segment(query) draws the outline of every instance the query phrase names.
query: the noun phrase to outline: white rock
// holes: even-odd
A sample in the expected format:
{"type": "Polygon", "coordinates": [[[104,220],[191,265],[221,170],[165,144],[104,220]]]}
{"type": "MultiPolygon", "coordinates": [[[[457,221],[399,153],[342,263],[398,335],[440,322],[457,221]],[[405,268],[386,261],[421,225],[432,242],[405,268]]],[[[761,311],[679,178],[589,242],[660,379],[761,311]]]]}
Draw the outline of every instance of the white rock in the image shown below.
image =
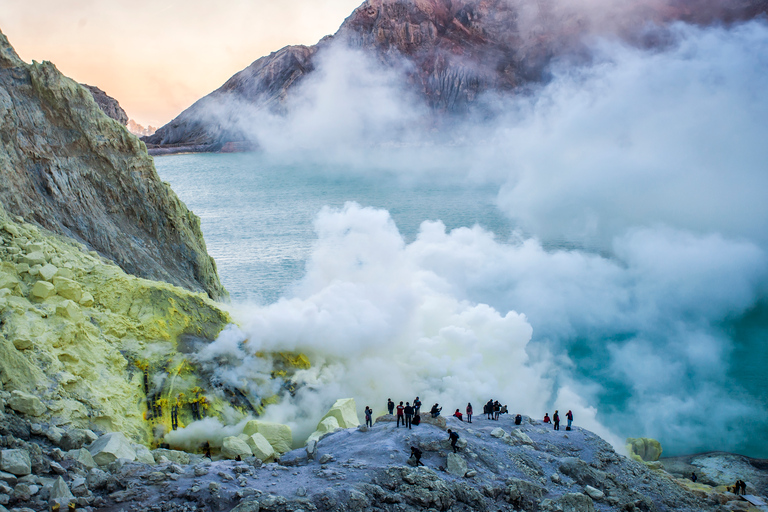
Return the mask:
{"type": "Polygon", "coordinates": [[[69,487],[60,475],[55,481],[51,490],[50,497],[48,497],[52,500],[65,499],[74,499],[74,497],[70,491],[69,487]]]}
{"type": "Polygon", "coordinates": [[[96,467],[97,465],[88,449],[81,448],[81,449],[70,450],[66,452],[68,458],[73,459],[82,464],[89,469],[96,467]]]}
{"type": "Polygon", "coordinates": [[[519,445],[517,444],[533,445],[533,441],[526,433],[516,429],[515,429],[510,432],[510,438],[509,443],[512,444],[519,445]]]}
{"type": "Polygon", "coordinates": [[[89,447],[89,451],[93,457],[95,463],[101,466],[109,464],[119,459],[123,458],[132,461],[136,461],[136,453],[127,438],[120,432],[115,432],[106,434],[97,440],[89,447]]]}
{"type": "Polygon", "coordinates": [[[605,494],[601,491],[600,490],[589,485],[586,485],[585,489],[585,493],[592,498],[592,499],[597,500],[604,498],[605,494]]]}
{"type": "Polygon", "coordinates": [[[31,471],[31,462],[29,454],[26,450],[17,449],[0,450],[0,470],[18,476],[30,475],[31,471]]]}
{"type": "Polygon", "coordinates": [[[466,461],[459,454],[455,453],[449,453],[447,457],[447,472],[456,476],[462,477],[466,475],[468,468],[466,461]]]}
{"type": "Polygon", "coordinates": [[[493,437],[498,438],[502,438],[506,435],[505,431],[501,428],[500,427],[496,427],[491,431],[490,435],[493,437]]]}

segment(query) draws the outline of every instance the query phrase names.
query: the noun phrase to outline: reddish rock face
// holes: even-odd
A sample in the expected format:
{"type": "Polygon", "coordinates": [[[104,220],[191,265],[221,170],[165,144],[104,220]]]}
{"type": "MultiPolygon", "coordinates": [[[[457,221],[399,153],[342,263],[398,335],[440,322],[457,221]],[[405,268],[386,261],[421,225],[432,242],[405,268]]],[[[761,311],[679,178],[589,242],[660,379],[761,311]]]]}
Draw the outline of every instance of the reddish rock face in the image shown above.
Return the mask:
{"type": "Polygon", "coordinates": [[[228,104],[233,99],[279,112],[292,89],[314,70],[317,54],[333,42],[363,50],[387,66],[404,70],[405,80],[416,94],[422,97],[435,115],[465,113],[485,91],[513,93],[523,86],[547,81],[549,64],[556,59],[580,63],[590,59],[587,43],[595,36],[618,37],[631,44],[645,47],[666,44],[668,40],[663,28],[676,20],[698,24],[727,23],[749,19],[768,12],[768,0],[649,0],[622,2],[611,0],[367,0],[348,17],[334,36],[325,38],[313,47],[294,46],[285,48],[259,60],[233,77],[217,91],[202,99],[152,136],[144,139],[151,146],[194,145],[218,152],[225,143],[247,140],[249,136],[232,123],[221,122],[234,116],[216,111],[217,105],[228,104]]]}

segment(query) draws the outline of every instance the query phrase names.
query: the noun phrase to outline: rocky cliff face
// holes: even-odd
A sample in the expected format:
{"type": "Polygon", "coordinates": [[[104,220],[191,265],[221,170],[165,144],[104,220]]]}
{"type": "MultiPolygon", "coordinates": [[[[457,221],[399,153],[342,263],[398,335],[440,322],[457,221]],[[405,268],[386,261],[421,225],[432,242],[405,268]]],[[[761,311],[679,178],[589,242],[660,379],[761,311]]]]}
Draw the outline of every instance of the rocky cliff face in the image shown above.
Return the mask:
{"type": "Polygon", "coordinates": [[[124,126],[127,126],[128,122],[128,116],[117,100],[108,95],[98,87],[85,84],[80,84],[90,91],[97,104],[106,115],[115,120],[124,126]]]}
{"type": "Polygon", "coordinates": [[[9,212],[57,233],[71,237],[112,260],[127,272],[139,276],[168,282],[196,291],[204,291],[214,298],[227,297],[219,280],[214,261],[208,256],[197,216],[191,213],[166,184],[162,183],[143,144],[120,124],[103,113],[88,90],[64,76],[49,62],[27,64],[20,60],[4,35],[0,35],[0,201],[9,212]]]}
{"type": "Polygon", "coordinates": [[[651,23],[661,27],[673,21],[684,21],[697,24],[726,23],[753,18],[768,12],[768,0],[723,1],[665,0],[616,4],[609,1],[601,4],[522,0],[367,0],[348,17],[334,36],[325,38],[314,47],[287,47],[257,61],[233,77],[222,87],[196,103],[150,137],[144,138],[150,149],[218,151],[227,143],[247,140],[250,133],[238,126],[238,104],[280,112],[284,101],[301,81],[315,69],[317,54],[331,44],[343,44],[363,50],[384,64],[403,71],[404,79],[436,116],[465,113],[487,91],[505,93],[519,91],[527,85],[545,81],[548,76],[548,67],[555,59],[588,60],[584,38],[592,34],[617,36],[638,45],[660,45],[658,34],[646,30],[651,23]]]}

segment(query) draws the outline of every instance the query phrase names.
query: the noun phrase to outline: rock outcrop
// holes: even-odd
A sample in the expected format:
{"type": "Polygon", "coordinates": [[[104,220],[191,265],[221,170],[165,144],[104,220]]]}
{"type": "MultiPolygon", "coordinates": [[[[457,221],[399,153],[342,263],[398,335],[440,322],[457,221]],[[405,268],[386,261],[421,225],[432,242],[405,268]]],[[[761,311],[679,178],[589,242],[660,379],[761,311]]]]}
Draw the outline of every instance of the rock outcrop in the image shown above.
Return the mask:
{"type": "Polygon", "coordinates": [[[123,126],[127,126],[129,119],[127,114],[116,99],[111,97],[98,87],[85,84],[80,84],[90,91],[96,103],[106,115],[115,120],[123,126]]]}
{"type": "MultiPolygon", "coordinates": [[[[589,512],[594,510],[713,512],[725,510],[750,510],[738,496],[717,487],[702,485],[695,488],[669,474],[617,454],[608,444],[592,433],[577,427],[566,433],[552,430],[536,420],[517,427],[508,416],[495,421],[478,418],[470,424],[449,419],[450,427],[461,433],[462,447],[454,455],[444,430],[425,423],[408,431],[386,421],[368,429],[341,429],[316,443],[316,458],[309,458],[304,449],[290,451],[274,463],[249,454],[254,451],[239,437],[226,438],[221,454],[210,459],[200,454],[153,450],[154,459],[142,460],[126,443],[118,443],[98,468],[86,449],[63,453],[60,439],[80,437],[66,426],[32,423],[5,405],[11,394],[0,390],[0,464],[16,473],[0,472],[0,503],[16,509],[47,510],[55,502],[63,508],[74,502],[78,509],[129,510],[151,503],[167,512],[206,510],[249,512],[265,511],[286,512],[301,510],[363,512],[373,510],[393,512],[495,510],[517,510],[551,512],[589,512]],[[503,440],[516,430],[530,439],[532,444],[511,446],[503,440]],[[420,446],[422,467],[409,465],[410,446],[420,446]],[[490,434],[498,427],[506,434],[501,437],[490,434]]],[[[108,434],[89,446],[92,452],[105,453],[120,435],[108,434]]],[[[255,433],[252,445],[270,449],[262,435],[255,433]]],[[[749,480],[747,489],[765,494],[757,488],[749,480]]]]}
{"type": "Polygon", "coordinates": [[[324,38],[314,47],[289,46],[260,59],[228,80],[223,86],[197,102],[151,136],[143,138],[152,152],[197,151],[219,151],[227,147],[248,147],[257,142],[246,126],[254,113],[261,109],[281,114],[286,100],[317,67],[318,56],[333,44],[341,44],[364,52],[401,75],[411,93],[421,98],[435,117],[464,113],[488,91],[500,94],[523,91],[527,86],[548,80],[548,67],[554,60],[584,62],[590,58],[584,42],[585,37],[595,33],[617,36],[637,45],[655,45],[665,38],[647,32],[648,25],[663,26],[677,20],[698,24],[727,23],[753,18],[768,13],[768,0],[722,1],[673,0],[654,2],[591,5],[517,0],[367,0],[348,17],[335,35],[324,38]],[[242,114],[243,109],[248,111],[247,121],[242,114]]]}
{"type": "MultiPolygon", "coordinates": [[[[5,37],[0,32],[0,201],[8,212],[49,230],[72,238],[113,261],[128,273],[181,286],[193,291],[205,291],[211,298],[223,298],[227,295],[219,280],[214,262],[207,252],[200,228],[200,221],[160,179],[143,143],[100,109],[91,92],[63,75],[49,62],[27,64],[19,58],[5,37]]],[[[42,253],[29,250],[26,263],[32,266],[41,262],[42,253]]],[[[41,285],[34,292],[43,298],[52,292],[51,286],[41,285]]]]}

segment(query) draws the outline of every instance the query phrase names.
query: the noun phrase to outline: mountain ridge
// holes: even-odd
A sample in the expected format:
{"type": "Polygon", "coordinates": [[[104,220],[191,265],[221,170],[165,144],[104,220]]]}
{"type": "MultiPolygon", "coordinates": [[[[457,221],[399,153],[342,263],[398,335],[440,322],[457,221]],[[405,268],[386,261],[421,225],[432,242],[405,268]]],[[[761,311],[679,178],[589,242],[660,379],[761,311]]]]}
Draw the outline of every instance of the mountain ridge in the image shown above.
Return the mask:
{"type": "Polygon", "coordinates": [[[565,59],[584,63],[590,60],[586,39],[595,34],[609,35],[639,46],[665,45],[664,35],[653,29],[678,21],[702,25],[743,21],[768,13],[768,0],[744,0],[739,2],[676,0],[642,3],[621,11],[579,10],[550,1],[534,3],[526,0],[367,0],[346,19],[334,35],[325,37],[313,46],[288,46],[259,59],[229,79],[221,87],[199,100],[151,136],[142,138],[152,153],[184,151],[219,151],[229,143],[259,143],[243,124],[252,113],[242,113],[240,106],[279,115],[284,114],[286,99],[316,70],[318,54],[337,43],[362,51],[388,68],[398,68],[408,89],[424,102],[432,116],[463,115],[476,105],[484,93],[516,94],[525,92],[526,87],[546,82],[552,62],[565,59]]]}

